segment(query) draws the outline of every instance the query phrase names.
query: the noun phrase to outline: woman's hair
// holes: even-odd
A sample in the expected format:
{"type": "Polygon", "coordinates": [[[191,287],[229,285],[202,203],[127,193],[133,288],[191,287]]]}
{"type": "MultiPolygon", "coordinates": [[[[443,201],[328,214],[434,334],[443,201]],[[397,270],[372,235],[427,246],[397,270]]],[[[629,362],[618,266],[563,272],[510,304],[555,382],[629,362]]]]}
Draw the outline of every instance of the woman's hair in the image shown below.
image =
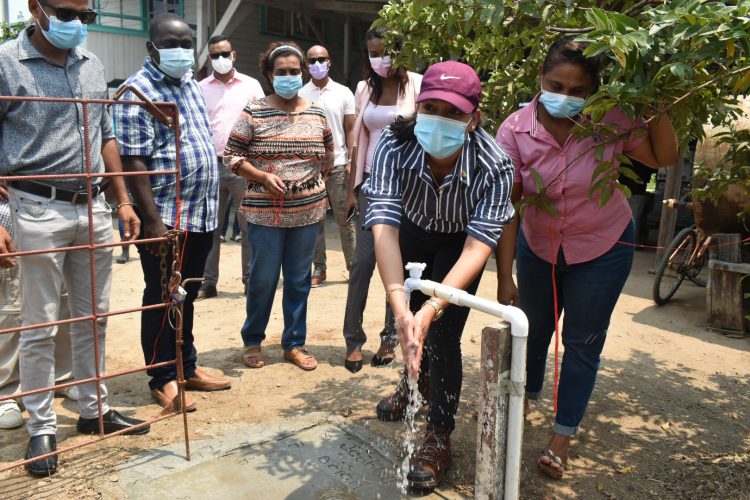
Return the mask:
{"type": "MultiPolygon", "coordinates": [[[[370,64],[368,51],[365,45],[365,63],[363,67],[363,77],[372,91],[370,101],[376,104],[382,94],[382,78],[375,72],[370,64]]],[[[395,75],[399,81],[399,95],[402,96],[405,94],[406,86],[408,82],[408,73],[405,67],[394,68],[395,75]]],[[[366,32],[365,39],[366,42],[373,39],[383,39],[384,33],[382,29],[370,29],[366,32]]],[[[400,50],[401,42],[396,43],[396,51],[400,50]]]]}
{"type": "Polygon", "coordinates": [[[270,87],[272,84],[270,76],[273,73],[275,60],[279,57],[294,56],[298,57],[300,61],[300,65],[302,69],[304,79],[306,75],[303,52],[299,45],[292,41],[282,41],[278,42],[272,42],[265,51],[260,54],[260,71],[270,87]]]}
{"type": "Polygon", "coordinates": [[[551,45],[544,60],[542,67],[542,74],[546,73],[560,64],[566,63],[580,66],[591,78],[595,88],[598,89],[600,82],[600,72],[603,64],[601,57],[588,57],[584,55],[584,51],[589,44],[586,42],[575,41],[575,36],[566,36],[558,39],[551,45]]]}
{"type": "Polygon", "coordinates": [[[399,143],[411,141],[416,139],[414,131],[416,123],[417,113],[405,116],[398,115],[395,120],[390,126],[391,131],[399,143]]]}

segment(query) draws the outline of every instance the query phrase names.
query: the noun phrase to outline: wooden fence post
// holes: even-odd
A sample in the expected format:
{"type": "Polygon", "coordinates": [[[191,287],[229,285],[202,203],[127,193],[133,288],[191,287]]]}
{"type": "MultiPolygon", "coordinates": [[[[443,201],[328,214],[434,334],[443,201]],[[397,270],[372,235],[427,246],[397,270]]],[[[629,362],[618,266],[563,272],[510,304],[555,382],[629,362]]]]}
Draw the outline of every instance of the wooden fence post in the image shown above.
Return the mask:
{"type": "Polygon", "coordinates": [[[504,494],[505,468],[509,398],[506,388],[510,378],[511,352],[511,331],[509,323],[501,321],[483,329],[481,340],[480,376],[481,392],[478,411],[475,487],[475,497],[480,500],[489,499],[502,499],[504,494]]]}

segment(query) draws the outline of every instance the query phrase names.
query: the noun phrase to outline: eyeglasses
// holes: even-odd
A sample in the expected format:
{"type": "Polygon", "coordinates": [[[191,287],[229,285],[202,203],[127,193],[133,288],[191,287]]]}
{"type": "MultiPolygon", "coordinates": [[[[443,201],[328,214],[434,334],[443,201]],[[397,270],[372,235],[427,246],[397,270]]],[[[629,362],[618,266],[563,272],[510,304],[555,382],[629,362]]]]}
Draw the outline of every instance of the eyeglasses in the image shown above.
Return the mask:
{"type": "Polygon", "coordinates": [[[222,51],[224,52],[210,53],[209,56],[212,60],[216,60],[220,57],[229,58],[231,57],[232,51],[222,51]]]}
{"type": "Polygon", "coordinates": [[[308,58],[307,61],[310,65],[317,63],[324,63],[328,61],[329,59],[328,57],[320,56],[322,57],[312,58],[308,58]]]}
{"type": "Polygon", "coordinates": [[[81,11],[77,11],[69,8],[61,8],[51,5],[44,0],[40,0],[39,3],[43,6],[54,10],[57,19],[63,22],[70,22],[77,18],[84,24],[88,25],[94,23],[98,14],[96,11],[89,9],[81,11]]]}

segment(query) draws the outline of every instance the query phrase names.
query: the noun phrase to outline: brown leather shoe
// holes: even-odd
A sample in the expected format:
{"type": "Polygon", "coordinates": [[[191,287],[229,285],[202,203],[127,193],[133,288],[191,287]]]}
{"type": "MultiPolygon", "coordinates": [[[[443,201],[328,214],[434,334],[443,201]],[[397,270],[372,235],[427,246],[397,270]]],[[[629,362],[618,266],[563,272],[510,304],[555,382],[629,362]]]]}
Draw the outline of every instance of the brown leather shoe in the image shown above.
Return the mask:
{"type": "MultiPolygon", "coordinates": [[[[168,413],[172,411],[181,411],[180,401],[178,397],[178,387],[177,382],[173,380],[166,384],[160,389],[152,389],[151,392],[152,396],[168,413]]],[[[185,396],[186,412],[194,412],[197,408],[195,403],[190,396],[186,392],[185,396]]]]}
{"type": "Polygon", "coordinates": [[[407,476],[409,487],[414,489],[431,491],[441,483],[451,462],[450,429],[428,424],[424,440],[420,447],[410,461],[410,470],[407,476]]]}
{"type": "MultiPolygon", "coordinates": [[[[408,397],[408,391],[407,374],[405,370],[394,394],[380,401],[376,407],[377,418],[382,421],[400,421],[405,418],[406,410],[409,402],[408,397]]],[[[429,389],[429,376],[421,373],[418,380],[418,388],[421,395],[425,402],[428,401],[429,389]]]]}
{"type": "Polygon", "coordinates": [[[316,288],[320,286],[327,278],[325,270],[316,269],[313,273],[311,279],[311,288],[316,288]]]}
{"type": "Polygon", "coordinates": [[[216,391],[229,389],[231,386],[231,382],[228,378],[222,377],[214,376],[202,369],[196,367],[194,376],[186,380],[185,388],[189,390],[204,391],[216,391]]]}

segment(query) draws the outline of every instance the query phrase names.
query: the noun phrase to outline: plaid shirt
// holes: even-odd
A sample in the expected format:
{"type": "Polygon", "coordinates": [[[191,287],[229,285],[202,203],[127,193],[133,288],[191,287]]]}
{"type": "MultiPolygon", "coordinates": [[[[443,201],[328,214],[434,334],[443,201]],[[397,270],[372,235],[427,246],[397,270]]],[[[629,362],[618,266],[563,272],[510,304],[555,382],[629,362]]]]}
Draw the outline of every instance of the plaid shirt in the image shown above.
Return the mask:
{"type": "Polygon", "coordinates": [[[0,200],[0,224],[9,234],[13,239],[14,233],[11,215],[11,210],[9,202],[6,200],[0,200]]]}
{"type": "MultiPolygon", "coordinates": [[[[217,225],[219,178],[218,163],[212,141],[205,103],[200,89],[191,72],[185,75],[179,83],[160,72],[147,57],[141,70],[130,77],[126,83],[137,88],[151,101],[174,102],[178,105],[180,119],[181,173],[180,194],[182,206],[180,214],[179,227],[190,232],[211,232],[217,225]]],[[[143,156],[149,171],[174,170],[176,154],[174,133],[172,129],[160,123],[139,106],[114,105],[113,109],[114,127],[121,156],[143,156]]],[[[177,222],[176,186],[173,175],[150,176],[154,200],[166,225],[175,227],[177,222]]],[[[123,96],[123,100],[139,100],[129,91],[123,96]]]]}

